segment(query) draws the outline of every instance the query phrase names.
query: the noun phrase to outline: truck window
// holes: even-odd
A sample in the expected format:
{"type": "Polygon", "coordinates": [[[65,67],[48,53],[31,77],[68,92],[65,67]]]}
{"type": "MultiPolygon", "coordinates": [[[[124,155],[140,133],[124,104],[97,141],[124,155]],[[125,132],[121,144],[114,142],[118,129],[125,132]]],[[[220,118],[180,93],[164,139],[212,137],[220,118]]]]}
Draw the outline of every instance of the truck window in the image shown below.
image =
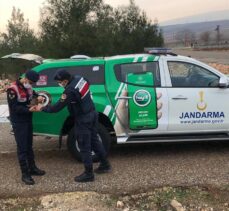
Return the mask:
{"type": "MultiPolygon", "coordinates": [[[[160,73],[158,62],[144,62],[142,63],[137,63],[123,64],[115,65],[114,70],[115,68],[115,73],[117,80],[121,82],[128,83],[127,80],[128,74],[133,73],[137,74],[141,74],[149,72],[153,74],[154,84],[147,84],[147,86],[154,86],[159,87],[161,86],[160,73]]],[[[138,85],[142,85],[135,82],[132,84],[138,85]]]]}
{"type": "Polygon", "coordinates": [[[36,83],[35,87],[47,87],[47,86],[51,87],[55,86],[54,87],[58,85],[54,78],[55,73],[60,69],[65,69],[74,76],[75,75],[79,75],[87,79],[91,85],[100,84],[104,84],[104,66],[102,65],[89,65],[87,66],[73,66],[69,67],[51,68],[45,69],[39,72],[40,76],[40,80],[36,83]]]}
{"type": "Polygon", "coordinates": [[[183,62],[171,61],[172,62],[168,62],[168,67],[170,74],[172,85],[174,87],[218,87],[219,77],[210,71],[204,68],[194,64],[190,63],[183,62]]]}

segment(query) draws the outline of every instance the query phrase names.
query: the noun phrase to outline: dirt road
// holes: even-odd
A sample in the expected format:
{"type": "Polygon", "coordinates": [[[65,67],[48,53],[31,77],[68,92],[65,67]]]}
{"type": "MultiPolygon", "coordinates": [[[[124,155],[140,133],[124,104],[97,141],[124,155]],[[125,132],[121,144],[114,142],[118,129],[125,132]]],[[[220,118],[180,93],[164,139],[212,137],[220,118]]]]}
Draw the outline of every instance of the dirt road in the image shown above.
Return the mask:
{"type": "MultiPolygon", "coordinates": [[[[182,143],[166,144],[131,145],[113,146],[109,158],[113,168],[112,173],[104,175],[96,175],[96,181],[92,183],[82,184],[78,184],[74,182],[74,177],[82,172],[83,168],[82,164],[74,160],[68,152],[65,145],[61,151],[58,150],[57,140],[54,138],[48,139],[44,137],[34,137],[34,149],[38,166],[47,171],[47,174],[43,177],[34,177],[36,184],[33,186],[26,186],[21,183],[20,173],[16,156],[16,145],[13,137],[10,133],[10,125],[3,122],[0,126],[0,210],[11,210],[12,206],[17,205],[21,205],[16,210],[22,209],[29,210],[33,207],[39,205],[35,210],[41,210],[39,197],[51,193],[65,193],[60,195],[55,199],[51,196],[44,202],[43,207],[49,207],[49,201],[52,201],[51,207],[55,210],[64,210],[71,209],[65,207],[70,197],[73,208],[76,200],[80,201],[78,194],[82,195],[81,191],[89,191],[83,198],[79,206],[83,205],[83,210],[116,210],[116,204],[117,200],[123,200],[127,205],[131,200],[138,208],[132,210],[157,210],[150,207],[141,207],[153,203],[157,207],[164,210],[172,210],[169,200],[177,197],[185,203],[189,204],[194,199],[196,206],[186,210],[201,210],[205,205],[205,198],[209,203],[213,202],[216,208],[214,210],[229,210],[228,198],[229,194],[229,142],[182,143]],[[84,204],[91,204],[91,190],[99,194],[92,197],[93,201],[91,209],[85,209],[84,204]],[[63,196],[67,192],[74,192],[79,191],[76,195],[67,195],[63,200],[63,196]],[[96,203],[100,204],[98,209],[94,209],[95,203],[93,197],[96,197],[96,203]],[[100,198],[107,197],[102,194],[111,194],[105,202],[100,198]],[[146,193],[143,198],[139,193],[152,191],[154,192],[146,193]],[[34,196],[40,196],[34,198],[29,198],[21,199],[24,197],[31,197],[34,196]],[[18,199],[7,199],[11,197],[21,197],[18,199]],[[112,209],[102,208],[108,206],[112,206],[112,209]],[[59,205],[60,202],[60,209],[56,209],[59,205]],[[129,197],[126,203],[126,196],[129,197]],[[201,201],[201,208],[198,207],[201,201]]],[[[223,52],[216,53],[206,52],[193,52],[184,50],[179,54],[185,54],[209,63],[219,62],[223,64],[229,64],[229,52],[223,52]]],[[[211,208],[202,210],[213,210],[211,206],[211,208]]]]}
{"type": "Polygon", "coordinates": [[[9,127],[2,123],[0,126],[1,135],[0,162],[0,197],[21,196],[28,196],[55,192],[84,191],[93,191],[105,193],[112,193],[137,192],[146,190],[150,188],[162,186],[189,186],[198,185],[203,186],[207,185],[220,186],[229,184],[229,143],[225,142],[201,143],[158,144],[142,145],[133,145],[113,147],[110,156],[110,160],[113,167],[113,172],[106,175],[97,175],[95,183],[81,184],[74,183],[74,177],[82,172],[83,168],[82,164],[75,161],[65,149],[58,151],[56,140],[46,140],[42,137],[36,138],[34,143],[34,147],[38,165],[47,171],[46,176],[39,178],[35,178],[36,186],[30,187],[23,185],[20,180],[20,174],[16,157],[15,146],[12,136],[8,136],[9,127]],[[49,141],[49,144],[45,144],[49,141]]]}

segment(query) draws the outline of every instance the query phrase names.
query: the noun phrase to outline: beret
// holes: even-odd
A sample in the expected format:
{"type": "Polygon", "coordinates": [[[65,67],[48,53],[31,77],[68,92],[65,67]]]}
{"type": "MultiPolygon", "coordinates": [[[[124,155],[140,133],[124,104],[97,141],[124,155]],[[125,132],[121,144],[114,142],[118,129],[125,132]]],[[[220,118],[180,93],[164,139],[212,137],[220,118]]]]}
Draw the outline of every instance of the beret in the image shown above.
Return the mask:
{"type": "Polygon", "coordinates": [[[31,81],[35,83],[39,80],[39,74],[36,72],[32,70],[28,70],[25,74],[25,77],[31,81]]]}
{"type": "Polygon", "coordinates": [[[69,72],[64,69],[61,69],[57,71],[54,77],[54,80],[62,81],[65,80],[69,80],[73,77],[72,76],[69,72]]]}

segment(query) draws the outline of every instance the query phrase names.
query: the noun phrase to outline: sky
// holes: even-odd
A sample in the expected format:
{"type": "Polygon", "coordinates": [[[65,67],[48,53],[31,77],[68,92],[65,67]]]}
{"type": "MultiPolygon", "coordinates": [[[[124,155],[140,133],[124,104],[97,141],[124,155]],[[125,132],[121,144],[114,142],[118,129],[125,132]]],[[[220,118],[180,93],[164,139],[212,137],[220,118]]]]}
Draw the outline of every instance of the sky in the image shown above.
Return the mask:
{"type": "MultiPolygon", "coordinates": [[[[213,11],[225,10],[229,9],[229,0],[168,0],[135,0],[135,2],[141,9],[145,11],[147,15],[153,22],[156,17],[158,19],[159,23],[183,17],[190,16],[213,11]]],[[[39,21],[40,9],[45,1],[46,0],[0,0],[0,31],[4,31],[8,20],[10,19],[13,6],[20,9],[24,13],[24,17],[29,20],[29,23],[31,27],[36,29],[39,21]]],[[[109,4],[114,7],[124,5],[128,5],[129,0],[104,0],[105,3],[109,4]]]]}

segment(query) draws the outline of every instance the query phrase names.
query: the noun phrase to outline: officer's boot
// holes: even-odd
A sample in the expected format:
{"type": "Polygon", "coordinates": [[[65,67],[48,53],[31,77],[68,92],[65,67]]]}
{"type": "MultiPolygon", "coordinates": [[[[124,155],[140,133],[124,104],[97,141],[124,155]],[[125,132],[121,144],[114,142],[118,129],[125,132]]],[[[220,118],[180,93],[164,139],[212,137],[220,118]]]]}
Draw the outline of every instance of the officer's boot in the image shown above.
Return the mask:
{"type": "Polygon", "coordinates": [[[94,181],[94,177],[93,168],[92,166],[88,167],[85,167],[85,171],[80,175],[75,177],[74,181],[75,180],[77,182],[83,182],[81,183],[86,182],[90,182],[94,181]]]}
{"type": "Polygon", "coordinates": [[[20,163],[21,170],[22,174],[22,181],[27,185],[34,185],[35,183],[29,172],[27,165],[23,164],[20,163]]]}
{"type": "Polygon", "coordinates": [[[93,171],[98,174],[109,173],[111,170],[111,166],[108,160],[107,159],[103,159],[103,161],[102,159],[98,167],[99,168],[97,168],[93,171]]]}
{"type": "Polygon", "coordinates": [[[46,172],[43,170],[39,169],[36,165],[34,161],[29,161],[29,173],[34,176],[41,176],[45,175],[46,172]]]}

